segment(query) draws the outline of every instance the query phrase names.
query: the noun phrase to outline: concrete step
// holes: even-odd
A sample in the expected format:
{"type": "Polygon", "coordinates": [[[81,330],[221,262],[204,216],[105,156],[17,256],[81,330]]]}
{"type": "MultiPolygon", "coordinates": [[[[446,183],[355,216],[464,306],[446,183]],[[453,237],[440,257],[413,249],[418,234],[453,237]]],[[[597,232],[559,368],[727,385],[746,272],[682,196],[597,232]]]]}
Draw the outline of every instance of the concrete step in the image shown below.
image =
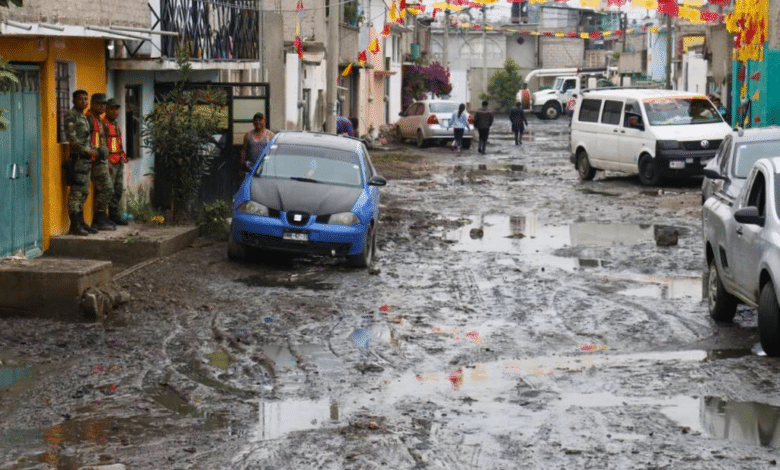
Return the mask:
{"type": "Polygon", "coordinates": [[[57,319],[77,319],[83,316],[81,310],[81,301],[83,293],[90,287],[99,287],[107,284],[112,280],[111,262],[105,261],[67,258],[44,258],[24,259],[8,258],[0,259],[0,313],[7,315],[17,315],[35,317],[45,317],[57,319]]]}
{"type": "Polygon", "coordinates": [[[115,273],[145,260],[170,255],[190,245],[197,237],[197,226],[166,226],[132,223],[127,226],[120,226],[114,231],[102,231],[96,234],[86,236],[64,235],[52,238],[50,246],[46,253],[47,256],[112,261],[115,273]]]}

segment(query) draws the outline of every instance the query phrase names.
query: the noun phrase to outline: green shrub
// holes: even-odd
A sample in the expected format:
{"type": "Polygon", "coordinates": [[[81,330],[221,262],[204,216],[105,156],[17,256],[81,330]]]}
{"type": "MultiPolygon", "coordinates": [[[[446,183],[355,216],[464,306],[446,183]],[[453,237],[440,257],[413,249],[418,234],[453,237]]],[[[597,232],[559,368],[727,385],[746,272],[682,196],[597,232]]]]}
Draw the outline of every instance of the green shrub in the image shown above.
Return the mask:
{"type": "Polygon", "coordinates": [[[126,195],[127,213],[132,216],[134,221],[142,223],[149,223],[153,218],[163,216],[160,212],[156,211],[152,208],[145,192],[143,189],[138,189],[135,193],[128,191],[126,195]]]}
{"type": "Polygon", "coordinates": [[[227,204],[222,200],[216,200],[215,202],[202,206],[198,212],[197,223],[199,235],[216,240],[227,240],[229,233],[229,226],[226,219],[230,214],[230,210],[227,204]]]}

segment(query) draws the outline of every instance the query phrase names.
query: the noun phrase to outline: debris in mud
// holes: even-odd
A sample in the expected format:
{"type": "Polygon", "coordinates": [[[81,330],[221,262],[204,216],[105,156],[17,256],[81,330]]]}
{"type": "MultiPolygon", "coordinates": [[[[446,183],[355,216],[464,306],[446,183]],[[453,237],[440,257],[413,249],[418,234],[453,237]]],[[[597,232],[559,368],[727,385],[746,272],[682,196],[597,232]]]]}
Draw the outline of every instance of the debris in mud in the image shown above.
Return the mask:
{"type": "Polygon", "coordinates": [[[482,238],[484,234],[484,233],[483,229],[479,228],[472,228],[469,233],[471,239],[475,239],[482,238]]]}
{"type": "Polygon", "coordinates": [[[376,364],[372,363],[360,363],[355,366],[355,368],[364,374],[368,372],[380,373],[384,371],[384,368],[376,364]]]}
{"type": "Polygon", "coordinates": [[[672,227],[660,226],[654,226],[654,235],[657,246],[676,246],[678,243],[678,239],[679,233],[677,229],[672,227]]]}
{"type": "Polygon", "coordinates": [[[81,300],[81,308],[87,317],[100,320],[105,319],[112,310],[122,304],[130,300],[130,295],[126,292],[109,285],[97,287],[90,287],[84,291],[81,300]]]}

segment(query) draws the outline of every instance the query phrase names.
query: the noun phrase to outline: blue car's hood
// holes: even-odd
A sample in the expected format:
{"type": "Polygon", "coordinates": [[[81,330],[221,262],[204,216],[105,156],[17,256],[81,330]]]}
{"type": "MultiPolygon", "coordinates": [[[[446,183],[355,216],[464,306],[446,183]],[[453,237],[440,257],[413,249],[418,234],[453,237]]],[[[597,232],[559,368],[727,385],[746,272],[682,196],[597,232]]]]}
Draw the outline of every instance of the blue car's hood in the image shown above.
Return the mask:
{"type": "Polygon", "coordinates": [[[362,188],[318,183],[305,182],[287,179],[261,178],[252,178],[250,189],[251,200],[270,208],[282,211],[296,211],[316,215],[325,215],[351,211],[356,201],[362,192],[362,188]]]}

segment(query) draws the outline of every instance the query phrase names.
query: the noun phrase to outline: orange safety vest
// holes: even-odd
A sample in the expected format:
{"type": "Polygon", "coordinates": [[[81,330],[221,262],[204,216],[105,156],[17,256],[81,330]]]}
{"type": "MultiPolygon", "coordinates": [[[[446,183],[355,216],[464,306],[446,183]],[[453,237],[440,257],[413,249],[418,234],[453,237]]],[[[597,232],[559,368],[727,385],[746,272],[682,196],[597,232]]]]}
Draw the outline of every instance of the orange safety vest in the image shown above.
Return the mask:
{"type": "Polygon", "coordinates": [[[91,137],[91,141],[92,145],[96,150],[100,148],[100,137],[102,133],[102,129],[100,127],[100,119],[93,116],[93,115],[89,114],[90,119],[91,118],[93,126],[91,137]]]}
{"type": "Polygon", "coordinates": [[[122,139],[115,125],[105,119],[103,120],[108,132],[106,139],[108,151],[108,159],[111,164],[118,164],[121,158],[122,163],[127,163],[127,158],[123,148],[122,139]]]}

